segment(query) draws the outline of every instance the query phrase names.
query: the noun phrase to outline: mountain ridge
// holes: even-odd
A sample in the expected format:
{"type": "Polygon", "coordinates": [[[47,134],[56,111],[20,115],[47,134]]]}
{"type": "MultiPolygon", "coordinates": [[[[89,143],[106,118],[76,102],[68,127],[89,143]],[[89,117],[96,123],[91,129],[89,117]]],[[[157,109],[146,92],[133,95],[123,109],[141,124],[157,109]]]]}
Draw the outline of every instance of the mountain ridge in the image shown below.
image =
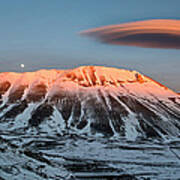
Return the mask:
{"type": "Polygon", "coordinates": [[[27,127],[41,127],[44,131],[48,130],[47,126],[51,126],[53,132],[57,131],[62,133],[65,130],[70,129],[78,133],[97,134],[99,133],[106,136],[111,136],[116,135],[125,136],[129,138],[136,138],[140,136],[151,137],[179,136],[180,132],[180,95],[148,77],[141,74],[136,71],[132,71],[120,69],[96,66],[83,66],[72,70],[41,70],[36,72],[18,73],[0,73],[0,122],[14,122],[14,128],[18,126],[22,128],[27,127]],[[55,123],[53,126],[52,121],[55,123]]]}

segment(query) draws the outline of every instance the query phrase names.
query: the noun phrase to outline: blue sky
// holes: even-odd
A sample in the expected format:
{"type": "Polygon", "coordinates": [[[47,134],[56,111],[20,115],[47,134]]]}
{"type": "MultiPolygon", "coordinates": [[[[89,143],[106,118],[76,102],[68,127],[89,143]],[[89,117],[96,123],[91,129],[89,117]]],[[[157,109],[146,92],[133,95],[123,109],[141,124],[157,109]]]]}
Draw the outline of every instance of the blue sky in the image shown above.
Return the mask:
{"type": "Polygon", "coordinates": [[[93,28],[107,25],[116,24],[140,20],[155,19],[180,19],[180,13],[179,9],[180,5],[180,0],[157,0],[159,1],[151,0],[147,1],[141,0],[134,1],[130,0],[123,1],[119,0],[89,0],[30,0],[32,1],[18,0],[14,1],[10,0],[0,0],[0,72],[9,71],[32,71],[44,68],[48,69],[53,68],[59,69],[66,68],[73,68],[82,65],[98,65],[111,66],[119,68],[134,69],[153,78],[158,81],[175,90],[180,91],[180,50],[157,49],[121,46],[102,44],[91,39],[83,37],[78,34],[81,31],[93,28]],[[20,66],[21,63],[25,64],[24,70],[20,66]]]}

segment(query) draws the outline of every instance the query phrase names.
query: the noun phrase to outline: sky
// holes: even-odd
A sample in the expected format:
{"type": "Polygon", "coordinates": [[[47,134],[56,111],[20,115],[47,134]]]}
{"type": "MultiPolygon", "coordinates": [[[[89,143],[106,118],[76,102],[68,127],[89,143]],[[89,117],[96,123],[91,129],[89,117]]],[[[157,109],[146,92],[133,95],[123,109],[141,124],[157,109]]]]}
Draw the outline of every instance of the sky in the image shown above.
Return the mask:
{"type": "Polygon", "coordinates": [[[66,69],[73,68],[84,65],[97,65],[114,67],[135,70],[150,77],[176,91],[180,91],[180,49],[145,48],[129,46],[119,46],[111,44],[104,44],[87,37],[81,36],[79,33],[86,30],[109,25],[156,19],[171,19],[180,20],[180,13],[179,9],[180,5],[180,0],[157,0],[159,1],[151,0],[147,1],[141,0],[134,1],[130,0],[90,0],[92,1],[84,0],[33,0],[29,1],[19,0],[14,1],[10,0],[0,0],[0,72],[13,71],[17,72],[32,71],[40,69],[66,69]]]}

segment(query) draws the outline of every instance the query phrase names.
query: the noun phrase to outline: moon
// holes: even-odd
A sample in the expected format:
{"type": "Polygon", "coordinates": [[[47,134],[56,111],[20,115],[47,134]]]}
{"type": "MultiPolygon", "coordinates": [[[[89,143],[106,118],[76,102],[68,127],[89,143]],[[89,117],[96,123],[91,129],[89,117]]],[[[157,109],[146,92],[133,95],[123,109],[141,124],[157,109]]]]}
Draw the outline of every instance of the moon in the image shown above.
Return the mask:
{"type": "Polygon", "coordinates": [[[20,64],[20,67],[23,68],[26,66],[24,64],[20,64]]]}

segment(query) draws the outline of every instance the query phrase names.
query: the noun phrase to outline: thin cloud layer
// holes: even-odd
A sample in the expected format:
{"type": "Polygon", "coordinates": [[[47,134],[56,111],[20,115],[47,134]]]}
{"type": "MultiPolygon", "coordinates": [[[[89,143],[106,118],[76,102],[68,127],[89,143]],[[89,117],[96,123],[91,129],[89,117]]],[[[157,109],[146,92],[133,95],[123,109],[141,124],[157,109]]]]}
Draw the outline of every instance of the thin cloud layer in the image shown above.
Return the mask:
{"type": "Polygon", "coordinates": [[[159,20],[152,20],[140,21],[122,24],[106,26],[85,31],[84,31],[79,34],[92,37],[104,43],[119,45],[135,46],[147,48],[161,48],[180,49],[180,20],[169,20],[161,19],[159,20]]]}

